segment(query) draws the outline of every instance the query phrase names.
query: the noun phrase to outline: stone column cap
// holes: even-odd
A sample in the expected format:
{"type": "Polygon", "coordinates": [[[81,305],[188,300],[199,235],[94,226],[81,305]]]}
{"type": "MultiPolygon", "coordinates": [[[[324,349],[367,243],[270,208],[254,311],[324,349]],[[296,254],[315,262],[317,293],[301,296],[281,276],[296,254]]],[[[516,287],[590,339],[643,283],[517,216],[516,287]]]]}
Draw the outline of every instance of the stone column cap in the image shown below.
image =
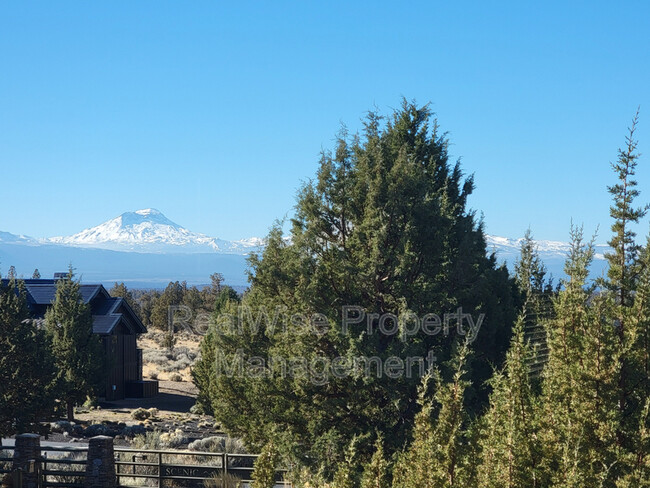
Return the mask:
{"type": "Polygon", "coordinates": [[[38,439],[41,437],[37,434],[31,433],[25,433],[21,434],[17,434],[15,437],[16,439],[20,438],[27,439],[38,439]]]}

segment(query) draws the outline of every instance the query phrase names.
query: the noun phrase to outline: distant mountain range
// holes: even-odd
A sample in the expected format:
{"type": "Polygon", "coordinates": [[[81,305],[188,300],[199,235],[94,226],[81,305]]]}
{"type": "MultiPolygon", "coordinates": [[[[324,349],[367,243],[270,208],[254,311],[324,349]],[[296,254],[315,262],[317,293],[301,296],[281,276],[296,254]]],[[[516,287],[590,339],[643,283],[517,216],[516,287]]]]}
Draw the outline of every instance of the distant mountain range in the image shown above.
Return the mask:
{"type": "Polygon", "coordinates": [[[208,253],[213,252],[229,254],[246,254],[261,250],[263,246],[263,240],[259,238],[254,238],[235,241],[229,241],[193,232],[177,224],[170,220],[158,210],[150,208],[133,212],[126,212],[117,217],[92,228],[86,229],[72,236],[48,238],[45,242],[71,246],[113,250],[118,251],[149,253],[208,253]]]}
{"type": "MultiPolygon", "coordinates": [[[[90,228],[73,235],[38,239],[0,231],[0,271],[5,272],[13,264],[21,276],[30,277],[36,267],[44,278],[56,272],[65,271],[71,262],[86,283],[93,281],[109,284],[119,280],[134,288],[157,288],[165,286],[171,280],[183,280],[196,285],[208,283],[210,273],[221,272],[228,283],[239,288],[247,286],[246,259],[249,254],[263,250],[264,239],[256,237],[234,241],[230,241],[193,232],[171,221],[158,210],[150,208],[122,214],[95,227],[90,228]]],[[[537,244],[540,256],[550,272],[557,278],[563,276],[563,265],[570,247],[566,242],[539,240],[537,244]]],[[[505,261],[511,269],[519,255],[522,240],[487,235],[488,252],[496,252],[498,261],[505,261]]],[[[600,275],[605,268],[604,254],[608,246],[598,245],[591,275],[600,275]]]]}
{"type": "MultiPolygon", "coordinates": [[[[547,273],[554,277],[554,282],[557,283],[559,279],[564,277],[564,265],[571,248],[570,243],[561,241],[535,240],[539,255],[547,269],[547,273]]],[[[488,252],[495,252],[499,262],[505,261],[511,271],[513,271],[514,265],[519,257],[523,238],[513,239],[502,237],[487,235],[486,238],[488,252]]],[[[594,258],[590,271],[590,276],[593,278],[601,276],[605,272],[607,263],[604,256],[610,249],[609,245],[601,244],[596,244],[594,249],[595,253],[594,258]]]]}

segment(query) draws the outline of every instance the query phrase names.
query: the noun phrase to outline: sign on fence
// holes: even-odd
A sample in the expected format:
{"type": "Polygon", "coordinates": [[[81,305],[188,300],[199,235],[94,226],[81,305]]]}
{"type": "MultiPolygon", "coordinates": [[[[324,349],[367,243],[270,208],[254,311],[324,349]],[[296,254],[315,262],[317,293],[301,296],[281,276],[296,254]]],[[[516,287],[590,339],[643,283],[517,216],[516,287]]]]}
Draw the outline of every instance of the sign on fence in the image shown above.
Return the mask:
{"type": "Polygon", "coordinates": [[[222,468],[206,466],[176,465],[164,465],[161,466],[162,472],[162,477],[178,477],[201,478],[209,478],[219,476],[223,472],[222,468]]]}

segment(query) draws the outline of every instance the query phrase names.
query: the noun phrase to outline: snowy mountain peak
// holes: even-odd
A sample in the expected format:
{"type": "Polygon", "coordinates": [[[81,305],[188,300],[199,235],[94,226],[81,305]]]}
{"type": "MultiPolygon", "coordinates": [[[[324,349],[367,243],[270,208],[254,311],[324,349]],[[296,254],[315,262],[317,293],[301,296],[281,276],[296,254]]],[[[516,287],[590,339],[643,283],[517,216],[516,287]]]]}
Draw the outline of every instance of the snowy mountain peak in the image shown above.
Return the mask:
{"type": "MultiPolygon", "coordinates": [[[[138,210],[134,212],[126,212],[122,214],[114,220],[119,220],[122,226],[127,227],[133,227],[145,225],[145,227],[151,227],[155,225],[168,226],[177,229],[182,229],[182,227],[169,219],[157,209],[148,209],[138,210]]],[[[103,225],[112,221],[108,221],[103,225]]]]}
{"type": "Polygon", "coordinates": [[[147,209],[143,209],[135,211],[136,214],[145,216],[154,215],[162,215],[162,213],[158,210],[153,208],[149,208],[147,209]]]}
{"type": "Polygon", "coordinates": [[[263,243],[256,238],[232,242],[193,232],[168,219],[161,211],[151,208],[130,212],[126,212],[97,226],[82,231],[71,236],[50,238],[47,242],[80,247],[89,247],[122,251],[127,251],[163,253],[211,253],[216,252],[232,254],[245,254],[259,250],[263,243]]]}

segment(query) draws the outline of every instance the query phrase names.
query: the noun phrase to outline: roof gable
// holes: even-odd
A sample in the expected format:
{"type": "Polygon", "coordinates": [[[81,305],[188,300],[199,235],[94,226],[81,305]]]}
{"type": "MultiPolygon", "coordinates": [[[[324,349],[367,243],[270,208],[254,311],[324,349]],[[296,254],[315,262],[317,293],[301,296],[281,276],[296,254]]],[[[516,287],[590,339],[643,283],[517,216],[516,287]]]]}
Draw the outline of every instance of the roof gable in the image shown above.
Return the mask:
{"type": "MultiPolygon", "coordinates": [[[[91,306],[93,321],[93,332],[98,334],[109,335],[121,321],[132,334],[146,333],[146,328],[125,300],[118,297],[111,297],[102,284],[80,284],[80,291],[83,301],[91,306]]],[[[55,298],[57,280],[37,279],[24,279],[28,304],[33,313],[38,316],[43,316],[45,311],[53,302],[55,298]]],[[[2,283],[6,284],[9,280],[3,278],[2,283]]]]}

